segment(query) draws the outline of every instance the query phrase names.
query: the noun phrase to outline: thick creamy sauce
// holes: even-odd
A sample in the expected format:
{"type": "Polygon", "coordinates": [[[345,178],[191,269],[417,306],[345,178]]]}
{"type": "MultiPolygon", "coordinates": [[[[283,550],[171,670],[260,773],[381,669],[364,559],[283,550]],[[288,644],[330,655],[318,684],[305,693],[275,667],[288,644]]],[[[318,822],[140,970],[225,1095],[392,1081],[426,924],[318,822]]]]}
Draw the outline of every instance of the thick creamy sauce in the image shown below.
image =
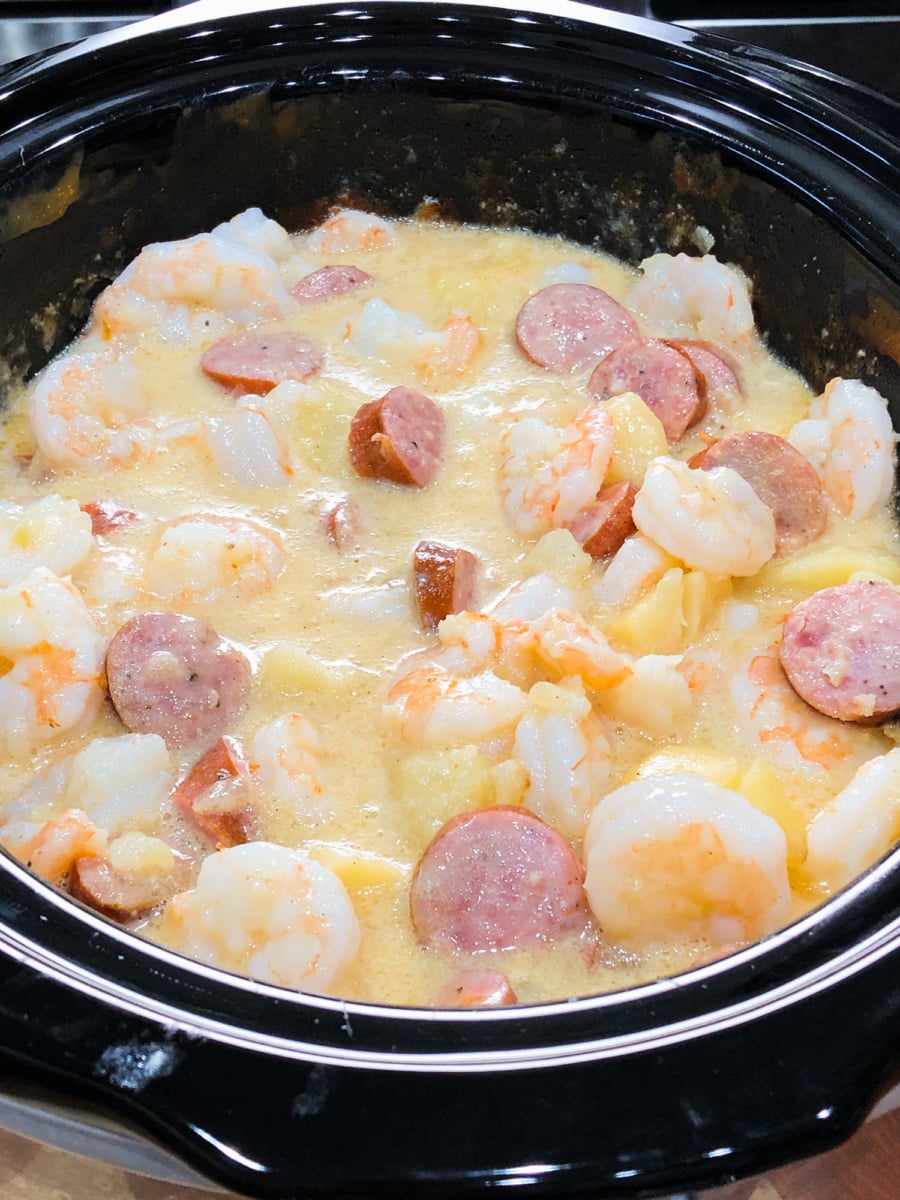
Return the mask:
{"type": "MultiPolygon", "coordinates": [[[[841,883],[805,869],[807,830],[863,763],[892,748],[885,731],[831,720],[807,708],[760,658],[778,642],[781,623],[802,596],[859,575],[900,581],[896,528],[886,505],[858,520],[842,514],[830,498],[826,530],[811,545],[769,561],[747,578],[689,568],[672,553],[626,597],[606,604],[605,562],[591,559],[566,529],[525,536],[514,530],[501,500],[502,438],[513,419],[532,414],[561,429],[592,400],[585,386],[589,372],[555,373],[530,362],[514,337],[516,315],[528,297],[554,281],[590,283],[624,303],[639,275],[619,263],[575,245],[525,234],[407,222],[394,224],[384,246],[355,238],[326,248],[299,234],[277,264],[286,287],[325,263],[353,263],[373,277],[359,289],[263,321],[265,330],[299,330],[324,352],[324,368],[305,382],[284,384],[252,402],[265,412],[286,452],[287,473],[276,487],[236,481],[197,434],[202,419],[230,420],[240,399],[200,370],[202,351],[243,326],[190,299],[191,337],[154,325],[93,326],[89,335],[135,365],[148,438],[128,466],[51,465],[36,443],[28,411],[30,386],[10,409],[0,441],[1,492],[20,505],[53,493],[83,503],[109,499],[138,518],[98,539],[67,575],[85,598],[104,642],[139,611],[162,610],[202,617],[248,655],[253,671],[248,703],[228,732],[249,755],[254,733],[265,721],[300,712],[318,728],[318,802],[307,813],[253,784],[252,803],[258,840],[302,847],[344,881],[360,925],[359,950],[326,989],[351,999],[428,1006],[466,965],[495,966],[507,973],[519,1001],[532,1002],[615,989],[684,969],[743,940],[740,923],[724,934],[608,939],[590,918],[581,930],[535,948],[468,954],[422,947],[409,918],[409,889],[415,866],[435,831],[463,807],[526,802],[527,774],[514,764],[510,736],[479,747],[409,744],[385,729],[384,698],[412,655],[438,655],[439,637],[420,628],[412,583],[412,550],[423,537],[467,548],[479,559],[476,606],[484,610],[523,579],[543,573],[568,591],[576,612],[632,660],[659,653],[686,688],[671,694],[654,680],[586,691],[610,745],[606,782],[589,807],[623,783],[666,771],[693,772],[740,792],[784,830],[790,891],[785,921],[818,903],[841,883]],[[424,392],[440,406],[447,424],[436,480],[423,488],[359,477],[347,452],[353,414],[398,384],[424,392]],[[270,582],[235,582],[213,597],[198,593],[195,567],[158,556],[165,527],[188,513],[248,518],[264,527],[283,551],[281,568],[270,582]],[[359,323],[373,299],[420,320],[425,334],[390,334],[387,309],[367,341],[359,323]],[[358,537],[341,548],[325,533],[325,513],[344,500],[357,515],[358,537]],[[474,352],[455,361],[443,331],[461,313],[480,336],[474,352]],[[766,687],[784,695],[795,719],[761,716],[766,687]]],[[[701,422],[663,453],[684,461],[727,432],[756,429],[788,437],[815,397],[750,334],[721,344],[736,363],[745,400],[729,412],[713,405],[701,422]]],[[[0,837],[16,853],[17,801],[33,777],[96,739],[125,732],[108,700],[87,724],[33,739],[8,735],[0,781],[0,804],[12,814],[0,837]]],[[[616,439],[609,479],[640,476],[660,447],[642,404],[614,401],[616,439]]],[[[167,804],[156,803],[116,828],[114,838],[135,829],[179,847],[190,861],[184,891],[214,846],[167,804]]],[[[182,930],[163,907],[132,923],[137,933],[191,951],[182,930]]],[[[675,324],[636,314],[641,335],[717,338],[690,318],[675,324]]],[[[200,751],[169,748],[172,778],[186,775],[200,751]]],[[[52,791],[30,816],[35,829],[66,806],[52,791]]],[[[897,831],[888,827],[869,857],[885,852],[897,831]]],[[[528,682],[562,680],[536,666],[528,682]]],[[[583,822],[567,839],[581,855],[583,822]]]]}

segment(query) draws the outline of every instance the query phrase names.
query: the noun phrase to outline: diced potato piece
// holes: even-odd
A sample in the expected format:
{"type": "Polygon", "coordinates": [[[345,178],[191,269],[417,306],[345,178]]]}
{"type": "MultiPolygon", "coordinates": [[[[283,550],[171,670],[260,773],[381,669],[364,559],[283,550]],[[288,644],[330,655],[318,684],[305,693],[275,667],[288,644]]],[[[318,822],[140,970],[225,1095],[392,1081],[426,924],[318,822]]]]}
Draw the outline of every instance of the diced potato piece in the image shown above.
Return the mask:
{"type": "Polygon", "coordinates": [[[160,838],[133,831],[124,834],[110,841],[107,850],[107,859],[113,870],[124,875],[140,878],[150,878],[170,872],[174,869],[175,859],[171,848],[160,838]]]}
{"type": "Polygon", "coordinates": [[[525,794],[529,781],[528,772],[522,764],[512,758],[492,767],[491,771],[495,792],[494,800],[489,802],[499,805],[521,805],[524,801],[525,794]]]}
{"type": "Polygon", "coordinates": [[[350,664],[342,663],[338,664],[317,658],[299,644],[291,642],[280,642],[267,651],[260,662],[258,676],[262,689],[284,697],[297,697],[312,693],[348,691],[361,682],[361,673],[350,664]]]}
{"type": "Polygon", "coordinates": [[[485,807],[496,802],[496,789],[492,761],[473,745],[448,750],[426,751],[403,755],[394,769],[394,787],[411,826],[425,845],[441,825],[459,812],[485,807]]]}
{"type": "Polygon", "coordinates": [[[752,580],[755,587],[806,594],[848,582],[854,575],[864,578],[881,578],[900,585],[900,559],[890,555],[851,547],[832,546],[804,550],[780,560],[774,560],[765,565],[752,580]]]}
{"type": "Polygon", "coordinates": [[[546,572],[558,583],[577,588],[587,581],[592,576],[593,560],[568,529],[556,529],[542,536],[527,553],[524,560],[525,575],[546,572]]]}
{"type": "Polygon", "coordinates": [[[630,392],[612,398],[604,403],[612,418],[615,428],[614,454],[604,483],[609,484],[628,479],[640,487],[650,459],[669,453],[668,442],[661,422],[637,394],[630,392]]]}
{"type": "Polygon", "coordinates": [[[654,753],[640,763],[631,774],[630,780],[679,773],[698,774],[724,787],[736,788],[738,780],[738,765],[735,759],[710,748],[698,746],[673,746],[654,753]]]}
{"type": "Polygon", "coordinates": [[[359,892],[402,885],[410,872],[407,866],[372,852],[341,843],[315,843],[307,844],[311,858],[334,872],[350,892],[359,892]]]}
{"type": "Polygon", "coordinates": [[[750,766],[742,771],[735,788],[757,808],[771,817],[780,825],[786,835],[788,866],[795,867],[805,860],[807,849],[807,827],[805,815],[791,799],[784,785],[770,764],[761,759],[755,759],[750,766]]]}
{"type": "Polygon", "coordinates": [[[685,635],[688,641],[695,639],[706,627],[721,602],[732,594],[732,582],[729,576],[712,575],[702,570],[691,570],[684,573],[684,585],[683,610],[685,621],[685,635]]]}
{"type": "Polygon", "coordinates": [[[666,571],[650,592],[644,596],[622,614],[607,624],[604,633],[635,655],[658,654],[663,655],[677,653],[683,646],[685,634],[684,595],[684,571],[676,567],[666,571]]]}

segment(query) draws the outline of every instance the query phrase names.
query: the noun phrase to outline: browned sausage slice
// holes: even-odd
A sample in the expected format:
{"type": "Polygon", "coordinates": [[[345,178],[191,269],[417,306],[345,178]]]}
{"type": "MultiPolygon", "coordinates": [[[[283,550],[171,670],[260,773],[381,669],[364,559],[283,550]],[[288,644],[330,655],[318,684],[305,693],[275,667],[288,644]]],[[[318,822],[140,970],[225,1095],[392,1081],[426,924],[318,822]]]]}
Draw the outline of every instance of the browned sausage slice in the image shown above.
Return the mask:
{"type": "Polygon", "coordinates": [[[602,489],[594,502],[583,509],[569,527],[572,534],[582,545],[584,550],[594,558],[598,559],[612,556],[636,528],[631,514],[638,488],[629,480],[621,480],[602,489]]]}
{"type": "Polygon", "coordinates": [[[856,581],[819,591],[798,604],[784,624],[780,658],[785,671],[796,692],[815,709],[839,720],[864,724],[879,724],[900,712],[900,590],[885,581],[856,581]]]}
{"type": "Polygon", "coordinates": [[[431,948],[472,952],[530,947],[585,927],[584,870],[569,844],[557,832],[529,811],[514,807],[500,806],[461,813],[443,826],[426,849],[416,869],[411,888],[411,916],[419,941],[431,948]]]}
{"type": "Polygon", "coordinates": [[[433,631],[446,616],[471,608],[475,599],[478,565],[477,557],[465,548],[450,546],[439,542],[424,540],[415,547],[413,559],[416,605],[423,630],[433,631]]]}
{"type": "Polygon", "coordinates": [[[713,406],[721,413],[731,413],[740,409],[743,403],[743,394],[736,366],[725,351],[699,339],[672,339],[667,342],[687,355],[706,380],[708,403],[713,406]]]}
{"type": "Polygon", "coordinates": [[[517,997],[508,978],[503,972],[488,968],[474,968],[460,973],[439,992],[437,999],[437,1007],[459,1007],[463,1008],[486,1007],[498,1007],[517,1003],[517,997]]]}
{"type": "Polygon", "coordinates": [[[372,281],[372,276],[359,268],[351,265],[328,265],[314,271],[300,279],[291,292],[294,298],[303,303],[309,303],[325,301],[352,291],[372,281]]]}
{"type": "Polygon", "coordinates": [[[152,910],[165,902],[187,885],[187,859],[176,859],[175,868],[169,872],[144,878],[134,878],[117,871],[104,859],[90,856],[77,859],[72,866],[66,885],[69,894],[108,918],[122,923],[132,921],[147,915],[152,910]]]}
{"type": "Polygon", "coordinates": [[[85,503],[81,505],[81,509],[90,516],[92,523],[92,532],[94,536],[105,537],[110,533],[125,528],[137,519],[137,513],[132,510],[118,506],[115,502],[107,500],[99,500],[85,503]]]}
{"type": "Polygon", "coordinates": [[[137,615],[120,628],[112,638],[107,651],[106,667],[110,698],[123,724],[133,732],[160,734],[170,747],[179,748],[210,741],[232,726],[245,706],[250,686],[250,666],[243,654],[227,643],[203,620],[168,612],[153,612],[137,615]]]}
{"type": "Polygon", "coordinates": [[[222,339],[206,350],[201,359],[201,367],[204,372],[223,386],[263,396],[278,384],[289,380],[302,381],[316,374],[322,367],[324,360],[321,350],[305,336],[291,332],[269,332],[251,331],[234,337],[222,339]]]}
{"type": "Polygon", "coordinates": [[[348,445],[352,464],[359,475],[419,487],[427,486],[436,475],[443,451],[444,419],[442,411],[432,399],[410,388],[400,386],[393,388],[380,399],[363,405],[352,418],[348,445]]]}
{"type": "Polygon", "coordinates": [[[249,769],[237,743],[231,737],[221,737],[201,756],[172,794],[173,806],[219,847],[228,847],[245,843],[253,838],[256,827],[255,814],[248,800],[247,791],[249,769]]]}
{"type": "Polygon", "coordinates": [[[546,286],[534,294],[521,306],[516,321],[516,335],[519,346],[532,361],[545,368],[560,372],[574,372],[592,367],[616,347],[638,336],[638,328],[634,319],[623,306],[601,289],[588,284],[560,283],[546,286]]]}
{"type": "Polygon", "coordinates": [[[690,427],[702,419],[707,409],[706,380],[687,354],[662,339],[645,338],[631,341],[614,350],[597,365],[588,382],[588,390],[603,400],[627,392],[636,392],[659,419],[670,442],[678,441],[690,427]]]}
{"type": "Polygon", "coordinates": [[[731,467],[748,482],[760,498],[773,512],[776,529],[776,549],[779,554],[791,552],[817,539],[825,529],[828,513],[827,501],[818,475],[806,458],[783,438],[764,431],[747,431],[736,433],[722,439],[691,459],[690,466],[705,469],[723,466],[731,467]]]}

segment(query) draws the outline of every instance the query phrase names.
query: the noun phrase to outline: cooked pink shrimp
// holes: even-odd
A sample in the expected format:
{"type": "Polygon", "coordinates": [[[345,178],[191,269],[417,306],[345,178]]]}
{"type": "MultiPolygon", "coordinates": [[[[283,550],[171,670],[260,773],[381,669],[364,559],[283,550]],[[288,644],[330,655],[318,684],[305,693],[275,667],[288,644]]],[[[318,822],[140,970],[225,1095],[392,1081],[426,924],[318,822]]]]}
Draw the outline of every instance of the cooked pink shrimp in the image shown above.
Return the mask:
{"type": "Polygon", "coordinates": [[[484,745],[510,736],[525,707],[526,695],[521,689],[488,670],[470,677],[461,677],[439,666],[416,667],[400,678],[390,689],[383,707],[383,725],[390,735],[410,746],[425,749],[448,749],[472,744],[484,745]]]}
{"type": "Polygon", "coordinates": [[[248,488],[268,487],[277,488],[285,486],[293,477],[294,471],[286,438],[261,404],[244,402],[227,415],[201,418],[199,435],[220,472],[229,481],[248,488]]]}
{"type": "Polygon", "coordinates": [[[366,303],[358,317],[349,325],[349,345],[361,357],[380,360],[393,366],[403,366],[415,372],[424,383],[433,383],[465,371],[473,361],[481,345],[481,333],[466,313],[454,311],[441,330],[433,330],[416,314],[395,309],[379,298],[372,298],[366,303]]]}
{"type": "MultiPolygon", "coordinates": [[[[179,241],[152,244],[144,248],[115,281],[97,298],[92,321],[105,339],[151,329],[164,338],[182,342],[231,322],[242,324],[289,315],[294,305],[272,253],[271,226],[276,225],[260,214],[251,220],[253,210],[214,230],[179,241]]],[[[278,254],[284,247],[278,238],[278,254]]]]}
{"type": "Polygon", "coordinates": [[[104,697],[103,672],[105,644],[79,592],[69,583],[41,566],[30,572],[25,579],[0,591],[0,747],[15,755],[26,753],[59,735],[84,729],[98,714],[104,697]]]}
{"type": "Polygon", "coordinates": [[[588,690],[601,691],[617,685],[634,673],[630,657],[613,650],[603,633],[574,612],[554,608],[540,618],[531,622],[521,639],[522,648],[533,652],[548,671],[557,679],[572,676],[579,678],[588,690]]]}
{"type": "Polygon", "coordinates": [[[30,423],[37,444],[50,466],[58,469],[75,468],[94,472],[129,465],[152,445],[155,426],[146,416],[146,406],[139,372],[133,363],[112,346],[100,348],[96,340],[85,340],[81,349],[69,351],[52,362],[38,378],[30,397],[30,423]]]}
{"type": "Polygon", "coordinates": [[[716,467],[710,470],[692,469],[685,463],[661,455],[650,462],[631,514],[638,529],[666,551],[687,565],[721,575],[751,576],[775,553],[775,522],[773,514],[743,477],[729,467],[716,467]]]}
{"type": "Polygon", "coordinates": [[[781,827],[742,796],[702,776],[685,773],[643,778],[618,788],[602,799],[591,814],[585,839],[586,891],[592,909],[606,937],[634,949],[674,939],[689,941],[705,938],[717,945],[758,939],[786,922],[790,909],[786,840],[781,827]]]}
{"type": "Polygon", "coordinates": [[[172,522],[163,530],[148,560],[146,574],[148,584],[156,594],[169,603],[210,603],[228,595],[239,601],[269,591],[284,568],[285,556],[281,538],[277,532],[247,518],[197,514],[172,522]]]}
{"type": "Polygon", "coordinates": [[[360,943],[359,925],[350,899],[338,876],[300,850],[263,842],[251,842],[213,852],[202,864],[195,888],[173,898],[167,905],[160,925],[164,939],[169,946],[201,962],[295,990],[326,991],[354,959],[360,943]]]}
{"type": "Polygon", "coordinates": [[[784,768],[809,774],[845,774],[876,751],[877,735],[871,730],[823,717],[805,704],[790,685],[783,671],[775,649],[753,655],[736,670],[728,672],[735,729],[756,748],[763,746],[768,757],[777,759],[784,768]]]}
{"type": "Polygon", "coordinates": [[[300,713],[291,712],[267,722],[258,728],[253,738],[249,766],[254,785],[266,796],[290,806],[298,817],[318,820],[333,815],[333,803],[322,786],[320,756],[322,747],[320,734],[313,722],[300,713]]]}
{"type": "Polygon", "coordinates": [[[526,535],[534,535],[569,525],[583,508],[594,500],[601,488],[612,457],[614,441],[614,424],[606,408],[601,405],[591,405],[578,413],[565,429],[556,429],[535,416],[522,417],[513,423],[503,435],[500,487],[504,513],[517,531],[526,535]]]}
{"type": "Polygon", "coordinates": [[[823,394],[812,403],[808,418],[794,425],[787,438],[810,462],[817,471],[830,498],[842,513],[854,519],[862,519],[883,508],[888,503],[894,486],[897,439],[886,401],[876,390],[857,381],[835,378],[827,385],[823,394]]]}
{"type": "Polygon", "coordinates": [[[682,253],[677,255],[656,254],[640,263],[643,275],[626,299],[626,305],[636,313],[669,326],[668,333],[692,333],[710,341],[735,343],[748,337],[753,328],[754,320],[746,277],[736,269],[718,261],[714,256],[692,257],[682,253]]]}
{"type": "Polygon", "coordinates": [[[370,213],[352,209],[344,209],[331,216],[309,234],[306,241],[309,248],[325,254],[368,252],[389,248],[396,243],[396,235],[390,223],[370,213]]]}
{"type": "Polygon", "coordinates": [[[525,711],[517,724],[512,755],[525,770],[528,778],[524,798],[525,805],[566,836],[576,838],[582,835],[588,815],[608,785],[612,769],[612,754],[603,723],[580,688],[571,685],[559,686],[549,683],[537,683],[530,690],[525,711]]]}
{"type": "Polygon", "coordinates": [[[636,532],[626,539],[610,560],[603,574],[594,587],[594,595],[599,602],[613,608],[625,607],[638,599],[640,595],[660,580],[667,570],[675,564],[671,555],[667,553],[651,538],[636,532]]]}
{"type": "Polygon", "coordinates": [[[803,865],[804,876],[811,882],[824,886],[833,891],[845,886],[871,866],[895,844],[900,836],[900,747],[870,760],[862,765],[849,783],[826,806],[814,821],[808,833],[806,861],[803,865]]]}
{"type": "Polygon", "coordinates": [[[22,504],[9,500],[0,500],[0,586],[5,586],[25,577],[34,567],[43,566],[59,575],[67,574],[86,560],[95,546],[90,516],[83,511],[76,500],[65,500],[57,494],[51,494],[22,504]]]}

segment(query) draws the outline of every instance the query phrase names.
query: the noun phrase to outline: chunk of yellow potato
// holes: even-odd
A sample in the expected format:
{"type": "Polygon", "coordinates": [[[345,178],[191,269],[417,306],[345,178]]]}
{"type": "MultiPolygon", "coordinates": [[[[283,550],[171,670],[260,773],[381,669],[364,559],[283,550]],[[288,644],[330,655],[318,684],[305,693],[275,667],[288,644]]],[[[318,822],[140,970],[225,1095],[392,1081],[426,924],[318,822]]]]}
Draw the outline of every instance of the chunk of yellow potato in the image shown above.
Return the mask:
{"type": "Polygon", "coordinates": [[[336,663],[318,658],[299,644],[291,642],[279,642],[265,653],[259,665],[258,678],[262,689],[283,697],[298,697],[311,693],[316,693],[349,691],[363,682],[365,675],[349,663],[336,663]]]}
{"type": "Polygon", "coordinates": [[[640,487],[648,464],[652,458],[669,453],[668,442],[661,422],[637,394],[629,391],[606,402],[606,407],[612,418],[615,429],[614,452],[605,483],[610,484],[628,479],[640,487]]]}
{"type": "Polygon", "coordinates": [[[393,782],[398,799],[403,807],[410,825],[424,844],[431,838],[438,828],[457,813],[488,806],[496,802],[496,785],[492,761],[473,745],[459,748],[411,753],[399,759],[393,770],[393,782]]]}
{"type": "Polygon", "coordinates": [[[526,790],[529,782],[528,772],[522,764],[512,758],[491,767],[491,775],[493,780],[495,793],[493,800],[488,802],[500,805],[511,805],[518,806],[523,804],[526,790]]]}
{"type": "Polygon", "coordinates": [[[787,843],[787,858],[789,868],[797,867],[805,859],[807,851],[807,822],[804,814],[798,805],[790,798],[784,785],[771,765],[762,759],[755,759],[748,767],[742,770],[736,784],[736,789],[758,809],[774,819],[784,831],[787,843]]]}
{"type": "Polygon", "coordinates": [[[706,627],[721,602],[732,594],[732,582],[729,576],[712,575],[702,570],[685,571],[684,580],[683,610],[685,622],[685,636],[688,641],[695,639],[706,627]]]}
{"type": "Polygon", "coordinates": [[[306,845],[311,858],[334,872],[350,892],[359,892],[402,885],[410,872],[408,866],[369,851],[343,843],[312,842],[306,845]]]}
{"type": "Polygon", "coordinates": [[[682,650],[686,629],[686,621],[684,611],[684,570],[675,566],[667,570],[653,588],[633,605],[606,625],[604,632],[613,640],[634,654],[672,654],[682,650]]]}
{"type": "Polygon", "coordinates": [[[631,774],[629,780],[679,773],[687,773],[700,775],[724,787],[736,788],[738,780],[738,765],[736,759],[722,754],[714,749],[700,746],[671,746],[656,752],[638,764],[631,774]]]}
{"type": "Polygon", "coordinates": [[[782,560],[774,560],[765,565],[752,580],[754,587],[807,594],[847,582],[854,576],[865,578],[882,578],[900,586],[900,559],[885,553],[849,547],[830,546],[819,548],[812,547],[789,556],[782,560]]]}
{"type": "Polygon", "coordinates": [[[556,529],[542,536],[528,552],[524,559],[525,574],[547,573],[558,583],[577,588],[591,577],[594,561],[568,529],[556,529]]]}

